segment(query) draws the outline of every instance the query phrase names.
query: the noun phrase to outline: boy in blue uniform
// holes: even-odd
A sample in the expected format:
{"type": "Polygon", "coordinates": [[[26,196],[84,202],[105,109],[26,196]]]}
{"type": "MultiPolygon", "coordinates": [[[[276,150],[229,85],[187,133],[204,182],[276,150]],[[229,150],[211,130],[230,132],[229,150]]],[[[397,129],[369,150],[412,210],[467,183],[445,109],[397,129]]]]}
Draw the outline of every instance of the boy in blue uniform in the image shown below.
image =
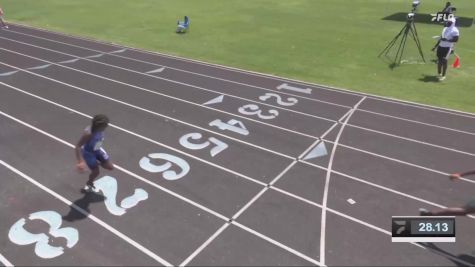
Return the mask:
{"type": "Polygon", "coordinates": [[[77,167],[80,172],[84,172],[86,163],[91,171],[86,185],[90,190],[95,188],[93,183],[99,174],[99,164],[104,168],[108,170],[113,170],[114,167],[110,160],[109,156],[102,147],[102,145],[104,138],[104,132],[108,125],[109,121],[108,117],[104,115],[95,115],[92,120],[92,124],[86,128],[84,133],[75,147],[75,151],[77,162],[77,167]]]}

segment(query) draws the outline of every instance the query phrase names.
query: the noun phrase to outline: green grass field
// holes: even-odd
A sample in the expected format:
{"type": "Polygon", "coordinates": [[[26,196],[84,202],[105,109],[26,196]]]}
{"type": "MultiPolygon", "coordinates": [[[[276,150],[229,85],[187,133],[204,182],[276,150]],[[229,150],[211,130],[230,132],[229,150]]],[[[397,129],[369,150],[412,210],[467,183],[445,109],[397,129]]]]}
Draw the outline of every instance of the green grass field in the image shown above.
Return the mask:
{"type": "MultiPolygon", "coordinates": [[[[441,83],[423,81],[424,75],[436,75],[436,65],[432,62],[425,64],[406,64],[394,69],[389,68],[389,63],[376,56],[406,23],[381,19],[396,12],[409,12],[412,0],[191,0],[7,0],[1,1],[7,20],[151,50],[312,82],[385,96],[471,112],[475,112],[475,26],[460,29],[461,37],[456,49],[462,60],[462,67],[458,69],[449,68],[447,80],[441,83]],[[184,14],[191,18],[191,31],[180,36],[174,32],[177,20],[182,18],[184,14]]],[[[430,50],[435,42],[431,37],[440,34],[442,26],[419,23],[417,28],[425,55],[429,60],[436,57],[430,50]]],[[[458,8],[457,16],[475,17],[475,0],[453,0],[453,4],[458,8]]],[[[423,1],[418,12],[431,13],[441,9],[446,1],[433,0],[423,1]]],[[[408,54],[414,53],[415,44],[408,41],[408,54]]]]}

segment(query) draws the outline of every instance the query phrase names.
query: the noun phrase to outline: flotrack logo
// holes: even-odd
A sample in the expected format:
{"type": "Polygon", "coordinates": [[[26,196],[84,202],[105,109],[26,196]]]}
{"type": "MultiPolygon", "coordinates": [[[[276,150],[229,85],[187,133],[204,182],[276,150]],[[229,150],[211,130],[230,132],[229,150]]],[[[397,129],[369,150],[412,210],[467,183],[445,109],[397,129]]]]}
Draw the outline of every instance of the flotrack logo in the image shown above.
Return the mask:
{"type": "Polygon", "coordinates": [[[450,13],[439,12],[435,14],[430,14],[432,17],[431,21],[434,22],[443,22],[448,20],[452,18],[455,18],[454,14],[450,13]]]}

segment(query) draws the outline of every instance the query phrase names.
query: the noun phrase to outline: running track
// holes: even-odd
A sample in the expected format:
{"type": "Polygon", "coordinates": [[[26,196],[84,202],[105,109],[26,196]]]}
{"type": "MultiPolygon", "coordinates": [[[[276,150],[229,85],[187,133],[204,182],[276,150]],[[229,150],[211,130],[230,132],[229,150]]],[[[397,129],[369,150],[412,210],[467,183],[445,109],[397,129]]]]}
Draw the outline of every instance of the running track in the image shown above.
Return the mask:
{"type": "MultiPolygon", "coordinates": [[[[10,29],[0,32],[0,263],[7,265],[262,265],[270,266],[288,265],[377,265],[462,266],[475,264],[472,254],[475,219],[470,217],[457,218],[457,242],[425,246],[408,243],[391,243],[390,228],[392,215],[416,215],[419,207],[431,209],[462,205],[474,196],[475,180],[449,181],[448,174],[473,168],[475,153],[475,115],[367,95],[115,45],[13,24],[10,29]],[[93,114],[106,113],[111,119],[104,146],[117,166],[115,171],[101,173],[101,180],[117,181],[117,196],[79,192],[88,175],[75,173],[73,147],[93,114]],[[27,231],[47,239],[50,245],[65,248],[58,257],[46,252],[35,252],[35,244],[26,240],[23,245],[12,242],[11,227],[22,220],[27,231]],[[46,214],[59,214],[57,228],[73,229],[67,238],[52,234],[53,226],[33,217],[46,214]],[[148,197],[132,201],[137,188],[148,197]],[[123,199],[133,203],[119,205],[123,199]]],[[[41,250],[47,243],[36,247],[41,250]]]]}

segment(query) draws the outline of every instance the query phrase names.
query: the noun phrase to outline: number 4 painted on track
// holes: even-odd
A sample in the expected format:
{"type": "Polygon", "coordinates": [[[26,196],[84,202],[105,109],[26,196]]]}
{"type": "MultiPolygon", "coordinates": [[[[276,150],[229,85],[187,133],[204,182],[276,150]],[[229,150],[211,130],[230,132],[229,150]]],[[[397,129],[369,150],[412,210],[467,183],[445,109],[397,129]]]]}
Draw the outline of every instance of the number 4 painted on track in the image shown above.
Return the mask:
{"type": "Polygon", "coordinates": [[[215,126],[219,128],[221,130],[229,130],[242,135],[246,135],[246,137],[249,133],[249,132],[245,126],[241,121],[233,119],[231,119],[226,123],[222,122],[219,118],[209,123],[210,126],[215,126]]]}

